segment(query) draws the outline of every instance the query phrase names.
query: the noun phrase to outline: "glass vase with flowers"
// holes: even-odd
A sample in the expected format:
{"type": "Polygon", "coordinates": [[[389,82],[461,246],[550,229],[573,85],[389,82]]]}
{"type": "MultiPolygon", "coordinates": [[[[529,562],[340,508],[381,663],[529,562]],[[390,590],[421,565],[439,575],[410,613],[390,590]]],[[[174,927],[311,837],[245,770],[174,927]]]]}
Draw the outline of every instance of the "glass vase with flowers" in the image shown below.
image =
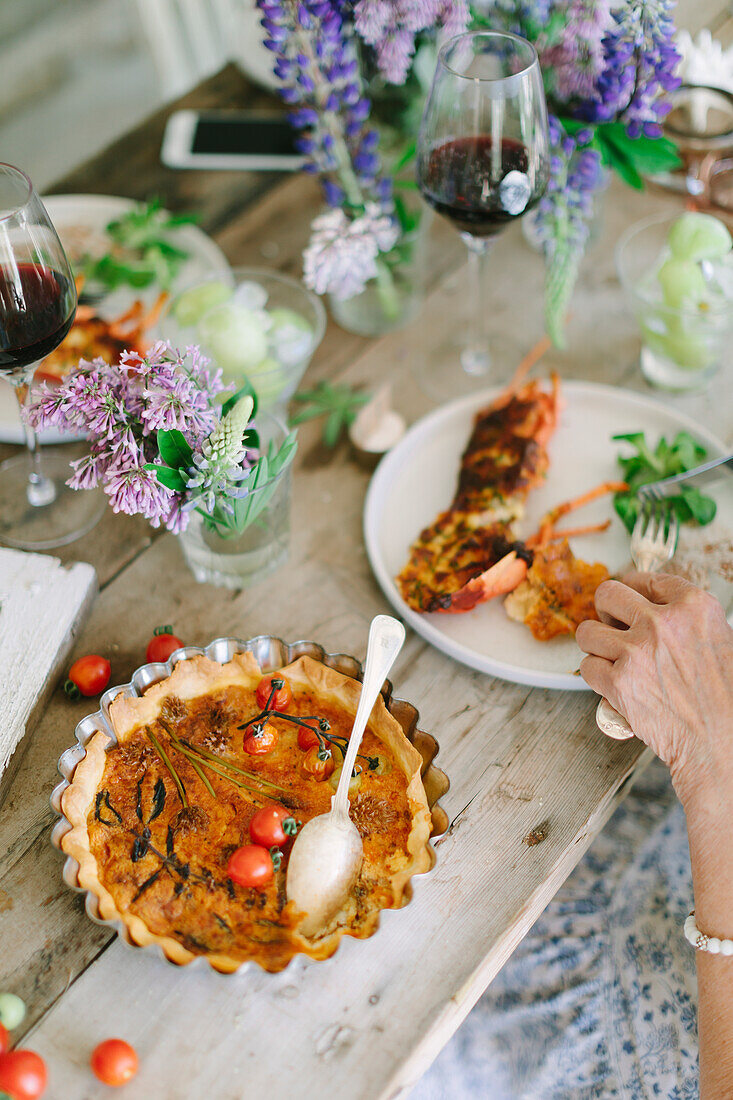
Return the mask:
{"type": "Polygon", "coordinates": [[[87,436],[88,452],[75,462],[69,486],[80,491],[101,487],[114,512],[143,515],[154,527],[164,527],[180,536],[184,553],[197,580],[239,588],[258,582],[281,564],[287,553],[289,506],[289,469],[297,447],[295,434],[257,413],[255,397],[249,386],[228,396],[219,370],[214,371],[195,345],[180,353],[164,342],[157,342],[144,356],[127,351],[114,367],[101,360],[83,361],[56,387],[42,386],[27,415],[35,429],[52,426],[87,436]]]}

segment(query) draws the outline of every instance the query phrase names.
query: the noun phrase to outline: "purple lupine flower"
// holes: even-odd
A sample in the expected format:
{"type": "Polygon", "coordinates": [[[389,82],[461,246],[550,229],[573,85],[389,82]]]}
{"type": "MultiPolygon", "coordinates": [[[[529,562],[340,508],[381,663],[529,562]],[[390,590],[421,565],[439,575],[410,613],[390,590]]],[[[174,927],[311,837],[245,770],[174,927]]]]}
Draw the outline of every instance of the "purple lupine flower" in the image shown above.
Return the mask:
{"type": "Polygon", "coordinates": [[[356,44],[343,0],[257,0],[267,37],[265,43],[276,56],[274,71],[281,82],[281,97],[294,108],[289,117],[294,127],[305,131],[298,148],[308,157],[304,170],[320,175],[324,181],[327,202],[333,206],[345,204],[357,212],[368,202],[383,202],[377,134],[368,126],[370,102],[362,93],[356,44]]]}
{"type": "Polygon", "coordinates": [[[679,86],[680,80],[674,73],[680,59],[673,40],[675,28],[671,15],[673,0],[631,0],[612,12],[613,23],[603,40],[604,66],[597,83],[595,96],[586,103],[577,114],[591,121],[606,121],[620,119],[626,123],[630,137],[643,133],[650,138],[661,135],[660,121],[669,110],[669,105],[663,94],[679,86]]]}

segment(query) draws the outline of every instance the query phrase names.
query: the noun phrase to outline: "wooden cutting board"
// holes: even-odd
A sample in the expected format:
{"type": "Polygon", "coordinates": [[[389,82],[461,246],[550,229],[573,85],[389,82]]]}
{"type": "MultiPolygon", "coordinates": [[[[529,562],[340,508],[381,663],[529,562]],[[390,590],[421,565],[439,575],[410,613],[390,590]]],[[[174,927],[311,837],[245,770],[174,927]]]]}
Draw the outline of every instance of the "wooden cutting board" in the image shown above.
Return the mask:
{"type": "Polygon", "coordinates": [[[22,758],[22,741],[24,734],[30,731],[62,672],[75,638],[91,607],[97,588],[96,572],[90,564],[78,563],[65,567],[54,557],[0,548],[0,806],[22,758]]]}

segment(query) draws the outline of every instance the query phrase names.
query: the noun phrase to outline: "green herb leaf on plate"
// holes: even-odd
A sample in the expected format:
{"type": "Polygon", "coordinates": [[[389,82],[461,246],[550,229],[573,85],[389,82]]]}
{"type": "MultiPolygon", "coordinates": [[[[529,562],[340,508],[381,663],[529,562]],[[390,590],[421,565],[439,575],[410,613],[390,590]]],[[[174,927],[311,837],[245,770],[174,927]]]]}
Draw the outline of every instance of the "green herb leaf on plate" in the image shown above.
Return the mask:
{"type": "MultiPolygon", "coordinates": [[[[686,431],[679,431],[670,444],[662,435],[653,451],[647,442],[643,432],[624,433],[613,436],[613,441],[629,443],[636,453],[618,456],[618,460],[629,488],[628,492],[615,494],[613,506],[630,534],[641,509],[641,502],[637,494],[642,486],[684,473],[705,461],[708,451],[686,431]]],[[[694,522],[701,526],[709,524],[716,515],[716,505],[713,499],[702,494],[696,487],[682,485],[678,494],[666,498],[680,522],[694,522]]]]}

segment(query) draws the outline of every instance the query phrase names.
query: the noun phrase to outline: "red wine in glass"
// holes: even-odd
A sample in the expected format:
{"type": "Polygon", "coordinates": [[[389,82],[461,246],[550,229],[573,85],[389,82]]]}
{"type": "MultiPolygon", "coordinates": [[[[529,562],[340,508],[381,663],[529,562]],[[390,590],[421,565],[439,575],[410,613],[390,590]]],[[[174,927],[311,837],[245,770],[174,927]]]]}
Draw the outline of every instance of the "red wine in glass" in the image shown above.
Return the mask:
{"type": "Polygon", "coordinates": [[[76,299],[73,284],[68,276],[43,264],[25,262],[12,266],[0,266],[0,373],[6,376],[16,375],[46,356],[58,346],[67,334],[74,320],[76,299]]]}
{"type": "Polygon", "coordinates": [[[420,181],[420,188],[425,199],[436,211],[448,219],[460,231],[475,237],[490,237],[500,232],[507,224],[533,207],[541,196],[541,191],[533,191],[528,174],[529,156],[526,147],[518,140],[503,138],[497,148],[489,135],[463,137],[440,144],[429,153],[426,170],[420,181]]]}

